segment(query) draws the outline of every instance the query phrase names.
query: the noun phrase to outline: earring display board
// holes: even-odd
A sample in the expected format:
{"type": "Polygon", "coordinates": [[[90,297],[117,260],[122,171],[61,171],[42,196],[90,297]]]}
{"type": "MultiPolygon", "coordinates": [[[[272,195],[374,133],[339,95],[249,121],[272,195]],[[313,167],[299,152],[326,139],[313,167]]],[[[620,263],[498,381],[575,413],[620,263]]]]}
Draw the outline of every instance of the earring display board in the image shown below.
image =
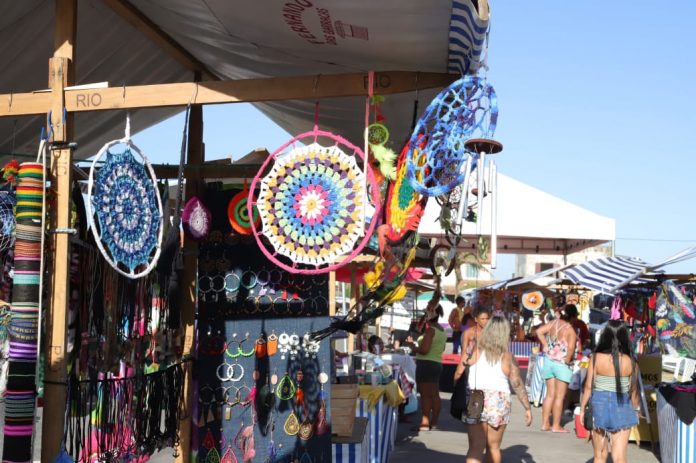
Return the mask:
{"type": "Polygon", "coordinates": [[[195,399],[193,448],[197,462],[282,462],[321,463],[331,450],[329,399],[330,349],[328,341],[312,342],[306,334],[328,325],[328,277],[324,275],[292,275],[278,268],[265,258],[252,237],[241,235],[233,231],[227,216],[228,204],[237,191],[210,191],[202,200],[212,213],[212,230],[199,249],[199,287],[198,360],[196,365],[197,395],[195,399]]]}

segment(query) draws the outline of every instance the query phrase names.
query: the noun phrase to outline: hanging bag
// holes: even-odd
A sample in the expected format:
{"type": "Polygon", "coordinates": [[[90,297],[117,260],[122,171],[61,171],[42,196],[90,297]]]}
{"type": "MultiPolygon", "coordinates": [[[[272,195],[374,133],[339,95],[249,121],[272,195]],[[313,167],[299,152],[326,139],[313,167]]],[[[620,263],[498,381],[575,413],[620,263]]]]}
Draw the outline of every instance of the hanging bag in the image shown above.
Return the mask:
{"type": "MultiPolygon", "coordinates": [[[[461,420],[467,407],[467,397],[468,375],[468,368],[465,368],[465,370],[461,377],[454,383],[453,394],[450,401],[450,412],[451,416],[458,420],[461,420]]],[[[466,361],[467,365],[473,354],[473,350],[471,350],[466,361]]]]}
{"type": "MultiPolygon", "coordinates": [[[[591,395],[587,403],[585,407],[584,412],[583,426],[586,430],[591,431],[594,427],[592,406],[591,404],[591,395]]],[[[593,369],[593,374],[591,391],[590,395],[593,393],[595,384],[596,366],[596,355],[592,357],[593,369]]]]}
{"type": "MultiPolygon", "coordinates": [[[[467,422],[472,424],[477,423],[480,421],[483,410],[485,397],[483,390],[475,389],[470,391],[467,404],[466,414],[467,422]]],[[[477,387],[477,368],[475,371],[474,387],[477,387]]],[[[477,338],[475,338],[475,344],[474,348],[478,350],[477,338]]],[[[480,354],[477,360],[477,363],[480,359],[480,354]]],[[[473,348],[471,354],[473,356],[473,348]]]]}

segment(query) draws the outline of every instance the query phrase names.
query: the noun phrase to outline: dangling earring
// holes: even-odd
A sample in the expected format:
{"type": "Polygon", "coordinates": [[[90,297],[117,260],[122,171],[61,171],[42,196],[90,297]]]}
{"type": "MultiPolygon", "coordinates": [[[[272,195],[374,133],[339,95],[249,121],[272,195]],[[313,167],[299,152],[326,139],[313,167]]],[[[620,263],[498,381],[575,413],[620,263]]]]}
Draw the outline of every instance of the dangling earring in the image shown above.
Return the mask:
{"type": "Polygon", "coordinates": [[[269,337],[268,335],[267,346],[267,354],[269,357],[272,356],[276,354],[278,349],[278,338],[275,333],[274,330],[269,337]]]}

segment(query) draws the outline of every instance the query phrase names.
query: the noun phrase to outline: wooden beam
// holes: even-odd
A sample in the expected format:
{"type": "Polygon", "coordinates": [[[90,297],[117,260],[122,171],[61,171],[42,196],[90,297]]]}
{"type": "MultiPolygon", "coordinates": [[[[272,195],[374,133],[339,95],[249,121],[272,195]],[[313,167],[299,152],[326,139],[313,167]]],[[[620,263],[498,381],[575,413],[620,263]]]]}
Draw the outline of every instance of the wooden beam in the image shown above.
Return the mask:
{"type": "Polygon", "coordinates": [[[168,55],[180,64],[191,71],[198,72],[207,80],[219,80],[219,78],[204,64],[184,48],[175,40],[148,17],[129,2],[124,0],[101,0],[118,15],[130,24],[163,50],[168,55]]]}
{"type": "MultiPolygon", "coordinates": [[[[190,178],[195,175],[201,178],[218,178],[222,179],[233,178],[253,178],[258,172],[261,165],[257,164],[239,164],[217,165],[206,165],[186,166],[184,170],[186,178],[190,178]]],[[[157,178],[163,179],[165,178],[174,179],[178,177],[178,166],[170,165],[158,165],[152,165],[157,178]]]]}
{"type": "MultiPolygon", "coordinates": [[[[181,322],[183,333],[183,359],[190,359],[194,358],[195,321],[197,294],[196,287],[198,246],[197,242],[185,235],[184,242],[184,270],[181,284],[184,289],[181,310],[181,322]]],[[[192,378],[193,370],[191,362],[185,362],[184,391],[184,412],[179,424],[179,447],[176,453],[176,461],[180,463],[191,461],[191,444],[192,428],[192,417],[193,383],[192,378]]],[[[192,106],[189,123],[188,142],[188,155],[187,164],[202,164],[204,160],[203,129],[203,114],[201,106],[192,106]]],[[[185,191],[187,199],[199,194],[201,184],[200,176],[194,171],[190,176],[186,176],[186,184],[185,191]]]]}
{"type": "MultiPolygon", "coordinates": [[[[65,91],[65,107],[68,112],[77,112],[179,106],[185,106],[189,104],[211,104],[316,99],[367,95],[367,73],[263,78],[228,81],[178,83],[85,89],[70,89],[65,91]]],[[[417,89],[442,88],[456,80],[458,76],[451,74],[391,71],[377,73],[375,77],[375,94],[386,95],[415,91],[417,89]]],[[[45,114],[50,105],[52,97],[50,92],[40,91],[31,93],[0,94],[0,117],[45,114]]]]}
{"type": "MultiPolygon", "coordinates": [[[[44,403],[41,450],[41,461],[55,461],[61,448],[63,436],[67,386],[67,359],[66,355],[69,293],[70,246],[69,235],[65,233],[52,233],[49,239],[52,253],[51,264],[50,301],[46,318],[46,349],[44,381],[44,403]]],[[[77,0],[56,0],[55,43],[54,57],[49,62],[49,79],[51,106],[52,143],[65,144],[71,140],[73,135],[73,114],[64,115],[64,88],[74,83],[74,65],[77,13],[77,0]]],[[[53,203],[49,230],[67,230],[70,226],[71,205],[72,149],[66,148],[52,151],[50,155],[51,194],[53,203]]]]}

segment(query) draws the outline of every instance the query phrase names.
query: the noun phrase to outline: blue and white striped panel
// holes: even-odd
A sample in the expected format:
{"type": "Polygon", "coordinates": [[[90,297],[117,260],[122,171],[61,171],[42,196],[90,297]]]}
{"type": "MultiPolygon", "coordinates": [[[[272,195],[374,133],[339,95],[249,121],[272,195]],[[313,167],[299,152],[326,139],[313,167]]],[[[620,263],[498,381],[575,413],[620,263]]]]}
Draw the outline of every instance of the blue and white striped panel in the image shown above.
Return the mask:
{"type": "Polygon", "coordinates": [[[370,432],[369,444],[367,445],[368,463],[381,463],[380,443],[382,442],[382,416],[384,405],[382,401],[378,401],[373,411],[370,411],[368,401],[360,399],[358,399],[358,405],[356,408],[356,416],[368,418],[368,425],[370,432]]]}
{"type": "Polygon", "coordinates": [[[390,454],[394,447],[398,422],[398,413],[397,409],[387,405],[384,405],[384,410],[382,418],[383,439],[380,445],[380,461],[384,463],[388,463],[390,454]]]}
{"type": "Polygon", "coordinates": [[[332,462],[339,463],[360,463],[358,459],[359,449],[359,444],[350,443],[352,444],[332,444],[332,462]]]}
{"type": "MultiPolygon", "coordinates": [[[[583,263],[562,271],[563,273],[575,283],[600,292],[607,293],[614,287],[629,279],[650,265],[639,259],[623,257],[605,257],[583,263]]],[[[648,280],[637,278],[634,282],[647,282],[648,280]]]]}
{"type": "Polygon", "coordinates": [[[692,422],[689,426],[680,420],[677,420],[677,439],[676,448],[675,463],[696,463],[696,421],[692,422]]]}
{"type": "MultiPolygon", "coordinates": [[[[543,355],[537,355],[534,364],[533,371],[528,370],[527,374],[532,376],[529,391],[529,401],[536,406],[540,406],[542,404],[546,394],[546,385],[542,376],[542,372],[545,359],[543,355]]],[[[532,363],[530,360],[530,366],[532,363]]]]}
{"type": "Polygon", "coordinates": [[[520,358],[528,358],[531,356],[533,347],[538,347],[539,345],[538,343],[530,342],[524,342],[514,341],[509,343],[509,350],[515,357],[520,358]]]}
{"type": "Polygon", "coordinates": [[[667,463],[673,463],[677,461],[675,458],[676,454],[676,444],[677,418],[675,410],[666,400],[659,390],[657,392],[656,410],[658,422],[660,450],[661,461],[667,463]]]}
{"type": "Polygon", "coordinates": [[[485,44],[489,21],[481,19],[474,5],[471,0],[452,1],[452,12],[450,22],[448,56],[448,72],[452,73],[469,74],[475,73],[480,65],[485,44]]]}

